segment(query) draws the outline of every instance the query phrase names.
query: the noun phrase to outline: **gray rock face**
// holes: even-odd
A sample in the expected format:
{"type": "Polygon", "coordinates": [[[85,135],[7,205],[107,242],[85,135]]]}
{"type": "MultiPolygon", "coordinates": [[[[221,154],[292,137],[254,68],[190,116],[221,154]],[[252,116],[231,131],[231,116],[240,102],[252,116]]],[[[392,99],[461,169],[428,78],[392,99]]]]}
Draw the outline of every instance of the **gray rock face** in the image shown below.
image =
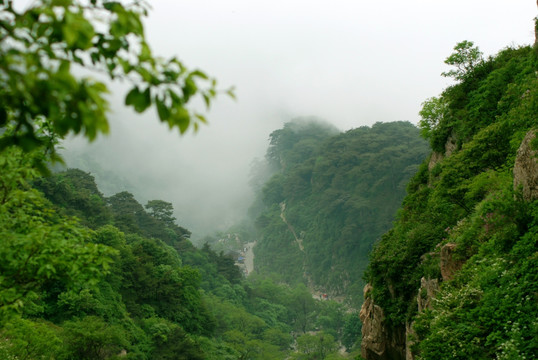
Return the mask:
{"type": "Polygon", "coordinates": [[[456,244],[452,243],[448,243],[443,245],[441,249],[440,260],[440,265],[443,281],[451,280],[456,272],[460,270],[464,263],[464,260],[454,259],[454,253],[456,248],[456,244]]]}
{"type": "Polygon", "coordinates": [[[538,151],[532,149],[531,144],[532,140],[536,138],[536,134],[537,130],[531,130],[526,135],[518,149],[513,171],[514,179],[514,188],[516,189],[522,186],[523,198],[528,201],[538,199],[538,151]]]}
{"type": "Polygon", "coordinates": [[[367,284],[364,289],[364,294],[365,300],[361,308],[359,315],[362,322],[362,333],[361,354],[364,359],[369,360],[405,360],[405,328],[401,331],[388,328],[385,322],[385,316],[382,308],[374,303],[373,297],[367,295],[372,289],[371,285],[367,284]]]}
{"type": "Polygon", "coordinates": [[[439,290],[439,286],[438,279],[427,279],[423,276],[421,279],[421,285],[417,297],[417,301],[418,309],[419,313],[427,309],[431,309],[432,305],[431,303],[436,294],[439,290]]]}

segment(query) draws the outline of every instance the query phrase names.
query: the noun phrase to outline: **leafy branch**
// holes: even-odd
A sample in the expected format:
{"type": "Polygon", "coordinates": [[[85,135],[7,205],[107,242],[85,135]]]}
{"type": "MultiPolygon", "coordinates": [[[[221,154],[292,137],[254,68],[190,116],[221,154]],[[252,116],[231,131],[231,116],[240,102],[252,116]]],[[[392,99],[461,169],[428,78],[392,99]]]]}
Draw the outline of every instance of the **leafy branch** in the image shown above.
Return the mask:
{"type": "Polygon", "coordinates": [[[199,70],[188,70],[178,58],[165,59],[154,56],[145,39],[142,18],[147,15],[149,6],[145,1],[136,1],[126,5],[118,1],[98,0],[36,0],[25,10],[18,12],[10,1],[0,0],[0,107],[0,128],[10,129],[0,140],[0,150],[12,145],[19,146],[26,152],[46,143],[46,138],[37,133],[42,124],[37,124],[40,118],[51,124],[52,133],[61,138],[71,133],[82,134],[91,141],[99,134],[108,132],[108,122],[106,116],[109,106],[105,96],[108,90],[105,84],[88,76],[82,77],[74,76],[79,69],[102,74],[110,80],[126,80],[132,85],[125,99],[125,104],[141,114],[151,107],[155,107],[159,120],[184,133],[192,126],[196,131],[201,123],[207,123],[204,115],[189,108],[187,104],[196,96],[200,96],[207,110],[216,96],[223,92],[234,98],[233,88],[223,91],[217,90],[217,81],[199,70]]]}

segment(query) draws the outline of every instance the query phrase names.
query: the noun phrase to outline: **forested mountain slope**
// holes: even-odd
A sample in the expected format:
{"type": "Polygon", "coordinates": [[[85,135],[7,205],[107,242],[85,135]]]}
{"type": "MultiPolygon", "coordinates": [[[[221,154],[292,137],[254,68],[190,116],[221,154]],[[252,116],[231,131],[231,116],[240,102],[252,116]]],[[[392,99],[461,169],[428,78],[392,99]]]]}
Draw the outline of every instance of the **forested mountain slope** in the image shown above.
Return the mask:
{"type": "Polygon", "coordinates": [[[368,262],[368,254],[375,240],[390,227],[396,211],[403,198],[407,181],[416,171],[420,162],[428,152],[427,143],[420,138],[418,129],[408,122],[378,123],[370,127],[362,127],[339,134],[324,124],[311,119],[299,119],[286,124],[283,128],[272,133],[270,146],[267,152],[267,161],[277,169],[275,173],[265,184],[260,195],[264,205],[263,209],[255,221],[259,239],[255,248],[255,270],[263,274],[277,273],[280,278],[289,283],[304,282],[314,289],[335,296],[347,295],[346,300],[360,306],[362,295],[362,274],[368,262]]]}
{"type": "Polygon", "coordinates": [[[245,280],[232,258],[214,252],[207,246],[197,250],[189,241],[189,231],[177,225],[172,215],[172,204],[161,200],[151,200],[144,207],[127,191],[108,197],[103,196],[90,174],[73,168],[44,178],[34,168],[35,158],[43,156],[41,151],[26,153],[11,147],[0,154],[0,259],[0,359],[190,359],[254,359],[315,358],[321,354],[330,355],[335,359],[347,358],[337,353],[342,344],[351,352],[361,331],[357,313],[345,313],[342,306],[332,301],[315,301],[305,286],[291,287],[253,276],[245,280]]]}
{"type": "Polygon", "coordinates": [[[430,99],[423,105],[421,128],[434,150],[407,187],[408,192],[393,228],[387,232],[373,250],[366,278],[370,284],[365,288],[366,300],[361,311],[363,326],[362,355],[369,359],[534,359],[538,353],[538,194],[537,133],[538,125],[538,49],[529,47],[508,48],[483,61],[471,42],[459,43],[448,62],[456,66],[456,70],[447,74],[455,77],[456,83],[448,88],[438,97],[430,99]]]}

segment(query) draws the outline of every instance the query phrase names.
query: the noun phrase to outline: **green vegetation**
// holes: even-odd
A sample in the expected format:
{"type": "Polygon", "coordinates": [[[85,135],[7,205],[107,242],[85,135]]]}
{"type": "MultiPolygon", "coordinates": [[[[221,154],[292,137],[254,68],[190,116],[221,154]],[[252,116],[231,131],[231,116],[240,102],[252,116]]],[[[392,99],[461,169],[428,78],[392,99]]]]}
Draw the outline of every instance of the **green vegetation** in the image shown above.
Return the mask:
{"type": "Polygon", "coordinates": [[[516,156],[525,156],[535,165],[538,140],[529,141],[531,149],[517,153],[524,136],[538,133],[538,55],[531,47],[509,48],[486,60],[472,42],[460,42],[446,62],[457,69],[444,73],[458,82],[424,104],[420,131],[435,152],[419,166],[429,149],[412,124],[401,122],[363,127],[340,134],[332,127],[311,119],[295,120],[272,133],[265,165],[260,163],[253,179],[260,194],[251,211],[255,225],[238,225],[232,232],[245,240],[237,245],[256,240],[256,265],[258,272],[245,279],[232,258],[209,247],[219,240],[210,238],[200,250],[191,245],[189,231],[176,223],[171,202],[155,199],[142,206],[128,190],[104,197],[90,174],[73,168],[44,177],[49,164],[60,159],[56,153],[59,141],[68,134],[82,134],[89,140],[108,131],[106,85],[89,77],[75,77],[73,68],[96,71],[111,79],[128,79],[132,85],[124,103],[140,113],[154,105],[159,119],[182,133],[205,122],[204,116],[188,109],[187,104],[198,93],[208,108],[216,93],[216,82],[199,70],[189,71],[176,59],[164,60],[154,57],[145,41],[141,18],[146,14],[145,2],[135,1],[128,6],[116,1],[39,0],[19,12],[10,0],[0,1],[0,203],[0,359],[339,359],[341,344],[355,357],[361,328],[358,317],[339,301],[315,299],[312,290],[323,290],[331,297],[344,295],[353,307],[361,303],[362,277],[373,242],[385,232],[372,251],[365,279],[373,285],[372,298],[385,311],[385,326],[401,333],[413,323],[413,350],[419,359],[498,359],[533,358],[538,351],[538,196],[519,177],[531,177],[537,174],[513,173],[516,156]],[[430,307],[418,313],[416,299],[422,277],[443,280],[430,307]],[[390,231],[398,204],[402,201],[405,184],[408,193],[390,231]],[[447,244],[453,250],[449,258],[443,258],[447,244]]]}
{"type": "Polygon", "coordinates": [[[508,48],[484,61],[470,42],[463,42],[455,48],[456,52],[446,62],[459,67],[452,75],[459,81],[448,88],[438,97],[429,100],[423,105],[421,126],[423,135],[429,139],[434,152],[422,165],[407,187],[407,195],[393,227],[374,248],[366,277],[373,286],[372,295],[376,304],[382,307],[386,316],[386,326],[405,333],[405,323],[413,322],[416,335],[414,350],[420,359],[514,359],[533,358],[538,351],[538,309],[537,305],[538,281],[538,217],[536,196],[527,196],[521,186],[514,186],[514,167],[517,151],[525,135],[536,130],[538,109],[538,57],[531,47],[508,48]],[[445,276],[431,308],[417,314],[416,298],[421,278],[441,278],[440,267],[443,246],[449,243],[455,248],[451,261],[464,267],[450,277],[445,276]]]}
{"type": "Polygon", "coordinates": [[[91,175],[75,168],[49,175],[48,165],[60,159],[56,153],[59,141],[69,134],[81,134],[89,140],[108,131],[106,85],[89,77],[76,77],[75,68],[99,73],[112,80],[120,78],[132,84],[124,103],[140,113],[155,105],[159,119],[182,133],[205,122],[204,115],[189,110],[187,103],[199,94],[208,108],[216,93],[216,82],[198,70],[188,71],[178,59],[163,60],[153,56],[145,40],[141,19],[146,13],[145,2],[136,1],[127,5],[114,1],[45,0],[32,2],[27,9],[19,10],[9,1],[1,1],[0,101],[0,203],[0,359],[282,359],[292,355],[295,340],[308,332],[322,330],[328,333],[323,348],[309,352],[310,356],[340,358],[336,353],[338,341],[345,338],[350,350],[357,327],[345,326],[343,309],[340,305],[314,300],[305,287],[295,288],[266,279],[244,279],[231,258],[206,246],[198,251],[189,241],[190,231],[176,224],[171,202],[155,199],[143,206],[127,190],[105,197],[97,187],[91,175]]]}
{"type": "Polygon", "coordinates": [[[371,127],[362,127],[339,134],[331,127],[314,119],[296,119],[270,135],[271,141],[267,154],[267,160],[276,173],[266,182],[260,191],[255,222],[258,242],[255,248],[255,266],[257,271],[263,274],[277,273],[278,278],[291,284],[304,283],[310,287],[333,296],[345,296],[348,303],[358,307],[362,300],[362,274],[366,267],[370,250],[374,241],[389,229],[403,197],[407,181],[416,171],[421,160],[427,155],[428,146],[419,136],[419,130],[407,122],[378,123],[371,127]]]}
{"type": "Polygon", "coordinates": [[[281,359],[292,355],[302,359],[326,358],[330,353],[335,359],[342,340],[350,351],[358,337],[357,314],[346,314],[343,306],[335,302],[315,300],[305,286],[292,287],[255,276],[245,279],[232,259],[205,246],[199,250],[191,245],[187,230],[175,224],[170,203],[160,200],[149,201],[145,209],[126,191],[107,198],[100,193],[91,175],[74,168],[43,178],[33,166],[33,157],[40,156],[39,151],[26,153],[10,147],[0,154],[0,182],[2,186],[0,209],[0,233],[4,240],[0,249],[2,258],[0,292],[0,358],[109,359],[125,354],[130,359],[281,359]],[[324,339],[320,348],[310,348],[311,336],[324,339]],[[300,353],[296,353],[291,346],[297,342],[300,353]]]}

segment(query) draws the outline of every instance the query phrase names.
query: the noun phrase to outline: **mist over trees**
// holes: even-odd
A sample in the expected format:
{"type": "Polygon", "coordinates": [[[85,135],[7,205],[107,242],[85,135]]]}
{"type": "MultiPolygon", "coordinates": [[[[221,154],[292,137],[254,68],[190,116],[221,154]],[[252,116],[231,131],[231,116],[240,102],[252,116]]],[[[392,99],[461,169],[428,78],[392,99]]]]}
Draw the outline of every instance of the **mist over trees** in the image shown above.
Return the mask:
{"type": "Polygon", "coordinates": [[[104,174],[112,183],[104,193],[91,173],[75,168],[59,170],[61,141],[74,134],[90,141],[109,131],[107,86],[86,73],[99,74],[108,80],[123,79],[130,84],[123,103],[139,114],[153,108],[159,121],[182,134],[206,122],[205,115],[191,105],[196,97],[206,110],[218,93],[216,81],[199,70],[188,70],[179,60],[154,57],[146,41],[142,20],[150,5],[140,0],[128,3],[104,0],[38,0],[19,10],[11,0],[0,3],[0,359],[253,359],[319,360],[324,359],[532,359],[537,352],[538,234],[538,126],[538,46],[510,47],[486,59],[471,41],[460,42],[445,62],[456,68],[442,74],[456,80],[448,89],[424,102],[418,129],[409,122],[377,123],[343,132],[316,118],[297,118],[272,131],[265,159],[253,162],[250,181],[256,196],[246,218],[225,231],[207,237],[195,248],[170,199],[152,196],[141,202],[128,186],[130,179],[104,174]]]}
{"type": "Polygon", "coordinates": [[[325,123],[309,119],[299,119],[285,124],[283,128],[272,133],[266,158],[269,165],[275,169],[275,173],[265,184],[258,195],[257,210],[252,209],[256,230],[255,265],[258,272],[266,274],[275,273],[283,280],[290,283],[303,283],[320,293],[329,293],[333,296],[345,296],[345,301],[358,307],[362,299],[362,274],[368,261],[368,254],[375,240],[390,227],[396,211],[405,193],[405,184],[418,168],[419,164],[428,152],[428,145],[419,137],[419,130],[409,123],[403,122],[377,124],[340,133],[325,123]]]}

